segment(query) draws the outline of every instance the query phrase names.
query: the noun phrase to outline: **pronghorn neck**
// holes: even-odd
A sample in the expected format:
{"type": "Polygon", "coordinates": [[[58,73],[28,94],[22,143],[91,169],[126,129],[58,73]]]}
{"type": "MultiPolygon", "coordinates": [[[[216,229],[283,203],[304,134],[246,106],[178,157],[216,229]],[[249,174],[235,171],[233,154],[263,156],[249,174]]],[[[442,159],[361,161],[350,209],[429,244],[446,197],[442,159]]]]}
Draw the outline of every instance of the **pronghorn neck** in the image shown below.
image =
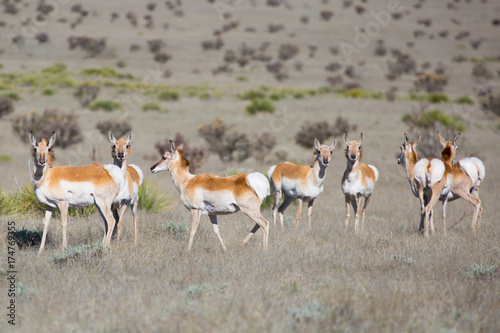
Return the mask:
{"type": "Polygon", "coordinates": [[[48,170],[50,167],[48,163],[43,166],[44,167],[39,166],[35,161],[35,164],[33,176],[32,181],[34,185],[39,185],[44,179],[44,174],[45,176],[48,172],[48,170]]]}
{"type": "Polygon", "coordinates": [[[183,192],[182,191],[185,187],[189,181],[191,179],[195,176],[189,172],[188,166],[180,166],[174,165],[176,166],[170,165],[170,169],[172,180],[175,186],[179,192],[183,192]]]}
{"type": "Polygon", "coordinates": [[[443,149],[442,154],[442,158],[441,158],[444,163],[449,165],[450,167],[452,164],[452,162],[454,157],[454,153],[453,148],[449,145],[448,145],[443,149]]]}
{"type": "Polygon", "coordinates": [[[318,158],[317,157],[314,159],[314,163],[312,169],[312,175],[316,184],[321,185],[325,179],[327,167],[321,163],[320,162],[318,158]]]}
{"type": "Polygon", "coordinates": [[[349,173],[356,172],[359,168],[360,159],[358,159],[354,162],[347,158],[347,171],[348,169],[349,173]]]}
{"type": "Polygon", "coordinates": [[[118,166],[122,171],[127,169],[127,164],[126,159],[122,160],[119,160],[115,155],[114,160],[114,165],[118,166]]]}

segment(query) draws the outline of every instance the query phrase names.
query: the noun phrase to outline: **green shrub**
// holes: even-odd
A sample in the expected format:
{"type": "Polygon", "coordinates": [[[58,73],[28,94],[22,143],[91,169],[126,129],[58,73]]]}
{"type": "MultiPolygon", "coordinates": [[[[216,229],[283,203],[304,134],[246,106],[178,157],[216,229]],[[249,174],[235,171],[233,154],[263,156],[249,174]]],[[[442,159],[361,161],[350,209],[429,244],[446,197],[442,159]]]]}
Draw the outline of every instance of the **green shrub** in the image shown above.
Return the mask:
{"type": "Polygon", "coordinates": [[[257,112],[261,112],[272,113],[275,111],[276,107],[274,103],[270,100],[266,99],[255,98],[257,99],[253,99],[249,105],[247,105],[246,109],[245,109],[248,114],[256,114],[257,112]]]}
{"type": "Polygon", "coordinates": [[[52,74],[56,75],[58,74],[65,73],[67,70],[67,68],[65,64],[61,63],[56,63],[53,65],[42,69],[42,73],[47,74],[52,74]]]}
{"type": "Polygon", "coordinates": [[[442,93],[429,93],[426,97],[426,101],[430,103],[434,103],[449,102],[449,99],[447,95],[442,93]]]}
{"type": "Polygon", "coordinates": [[[466,96],[461,96],[454,101],[459,104],[464,104],[473,105],[475,104],[473,100],[470,97],[466,96]]]}
{"type": "Polygon", "coordinates": [[[470,276],[474,278],[487,278],[492,276],[496,271],[498,267],[495,265],[491,265],[474,263],[466,268],[470,276]]]}
{"type": "Polygon", "coordinates": [[[12,92],[4,92],[6,93],[2,93],[1,96],[3,98],[8,98],[14,101],[18,101],[22,99],[18,93],[12,92]]]}
{"type": "Polygon", "coordinates": [[[118,109],[122,109],[124,107],[118,102],[117,102],[110,100],[96,100],[89,104],[88,107],[89,109],[94,111],[99,109],[104,110],[110,112],[118,109]]]}
{"type": "Polygon", "coordinates": [[[55,94],[57,91],[57,89],[51,88],[46,88],[42,90],[42,94],[47,96],[51,96],[55,94]]]}
{"type": "Polygon", "coordinates": [[[167,101],[175,101],[179,100],[180,96],[180,94],[176,91],[169,90],[165,90],[161,92],[160,93],[158,96],[159,99],[167,101]]]}
{"type": "Polygon", "coordinates": [[[10,154],[0,154],[0,163],[8,163],[12,161],[12,155],[10,154]]]}
{"type": "Polygon", "coordinates": [[[68,263],[77,262],[91,264],[97,259],[101,258],[104,252],[103,246],[100,242],[92,245],[81,245],[73,247],[69,247],[65,248],[64,252],[55,254],[52,260],[55,264],[62,265],[68,263]]]}
{"type": "Polygon", "coordinates": [[[105,78],[126,79],[130,80],[134,80],[135,78],[132,74],[126,73],[120,73],[118,72],[114,69],[110,67],[103,67],[99,68],[89,68],[85,69],[80,72],[80,75],[85,76],[99,76],[105,78]]]}
{"type": "Polygon", "coordinates": [[[238,98],[243,100],[247,100],[262,99],[266,98],[266,93],[267,91],[264,87],[264,90],[261,86],[261,88],[254,90],[249,90],[240,94],[237,95],[238,98]]]}
{"type": "Polygon", "coordinates": [[[165,231],[167,234],[176,236],[179,235],[189,232],[190,228],[183,222],[179,223],[168,221],[160,225],[161,230],[165,231]]]}
{"type": "Polygon", "coordinates": [[[158,184],[154,184],[148,181],[144,181],[142,185],[139,188],[139,199],[138,203],[139,209],[147,211],[147,212],[156,213],[160,211],[168,209],[172,204],[170,200],[170,195],[161,191],[158,184]]]}
{"type": "Polygon", "coordinates": [[[158,103],[154,102],[149,102],[142,105],[141,108],[144,111],[148,111],[152,110],[159,111],[161,110],[161,106],[158,103]]]}

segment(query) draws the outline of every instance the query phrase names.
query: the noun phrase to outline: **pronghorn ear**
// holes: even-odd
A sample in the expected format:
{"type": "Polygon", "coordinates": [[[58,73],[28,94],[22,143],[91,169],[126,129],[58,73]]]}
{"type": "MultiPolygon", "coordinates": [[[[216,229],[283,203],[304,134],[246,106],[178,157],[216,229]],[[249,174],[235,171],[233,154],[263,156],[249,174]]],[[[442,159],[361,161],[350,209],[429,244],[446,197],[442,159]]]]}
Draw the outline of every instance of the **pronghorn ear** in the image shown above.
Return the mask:
{"type": "Polygon", "coordinates": [[[439,141],[442,146],[444,144],[446,140],[440,135],[439,131],[437,131],[439,141]]]}
{"type": "Polygon", "coordinates": [[[36,149],[37,143],[35,137],[34,137],[32,132],[30,131],[29,135],[29,139],[34,149],[35,147],[36,149]]]}
{"type": "Polygon", "coordinates": [[[458,133],[454,139],[453,141],[453,145],[456,145],[456,143],[458,139],[461,134],[462,133],[458,133]]]}
{"type": "Polygon", "coordinates": [[[415,146],[418,144],[421,137],[421,135],[419,135],[414,143],[414,147],[415,146]]]}
{"type": "Polygon", "coordinates": [[[109,140],[114,144],[116,144],[116,139],[112,132],[113,131],[109,131],[109,140]]]}
{"type": "Polygon", "coordinates": [[[343,137],[344,139],[344,141],[347,145],[348,143],[347,133],[344,133],[343,137]]]}
{"type": "Polygon", "coordinates": [[[338,139],[334,138],[331,145],[330,144],[329,149],[333,151],[336,145],[337,141],[337,140],[338,139]]]}
{"type": "Polygon", "coordinates": [[[48,147],[49,149],[53,147],[52,146],[55,144],[56,138],[56,134],[54,131],[50,139],[49,140],[48,147]]]}
{"type": "Polygon", "coordinates": [[[320,150],[321,149],[321,145],[317,138],[315,138],[314,141],[314,145],[317,150],[320,150]]]}
{"type": "Polygon", "coordinates": [[[177,150],[183,150],[184,148],[184,146],[182,142],[177,148],[177,150]]]}
{"type": "Polygon", "coordinates": [[[170,153],[174,153],[175,151],[175,144],[171,139],[170,141],[170,153]]]}
{"type": "Polygon", "coordinates": [[[127,138],[127,145],[132,139],[133,133],[131,132],[133,131],[130,131],[127,138]]]}
{"type": "Polygon", "coordinates": [[[359,139],[359,143],[362,144],[364,137],[364,135],[361,131],[359,139]]]}
{"type": "Polygon", "coordinates": [[[405,145],[407,145],[409,141],[409,139],[406,133],[404,133],[405,139],[405,145]]]}

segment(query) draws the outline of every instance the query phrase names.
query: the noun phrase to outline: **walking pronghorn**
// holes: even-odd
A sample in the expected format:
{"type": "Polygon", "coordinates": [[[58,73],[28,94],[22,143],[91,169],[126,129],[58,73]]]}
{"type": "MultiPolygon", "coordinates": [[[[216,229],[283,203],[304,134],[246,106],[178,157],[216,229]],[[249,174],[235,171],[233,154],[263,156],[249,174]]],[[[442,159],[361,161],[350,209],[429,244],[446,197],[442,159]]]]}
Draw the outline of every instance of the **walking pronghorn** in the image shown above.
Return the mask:
{"type": "Polygon", "coordinates": [[[336,144],[335,138],[330,146],[321,145],[316,138],[314,142],[315,150],[313,160],[313,166],[298,165],[286,162],[273,166],[268,170],[268,176],[274,193],[273,218],[276,227],[276,210],[279,212],[279,220],[283,228],[283,213],[289,205],[294,197],[297,199],[297,207],[296,228],[297,230],[301,216],[302,201],[308,202],[308,208],[309,228],[311,228],[312,207],[314,201],[323,191],[323,184],[326,177],[326,170],[331,160],[332,154],[336,144]],[[284,196],[284,202],[276,209],[283,194],[284,196]]]}
{"type": "Polygon", "coordinates": [[[137,245],[138,235],[138,222],[137,209],[139,197],[139,187],[143,181],[143,171],[136,165],[127,165],[127,159],[130,153],[130,143],[132,139],[132,130],[126,138],[116,139],[111,131],[109,133],[109,139],[113,144],[111,150],[111,154],[114,160],[114,165],[120,168],[123,175],[123,183],[120,191],[116,198],[115,198],[112,210],[114,215],[118,222],[117,226],[118,232],[118,237],[117,239],[118,245],[120,240],[121,228],[122,223],[125,212],[128,206],[131,207],[134,223],[135,237],[134,244],[137,245]],[[118,218],[117,208],[120,207],[120,212],[118,218]]]}
{"type": "Polygon", "coordinates": [[[55,132],[48,141],[44,138],[38,143],[31,132],[28,137],[34,149],[35,166],[32,181],[37,199],[45,205],[44,229],[40,248],[38,254],[40,255],[44,248],[49,224],[54,208],[59,207],[61,214],[61,221],[63,229],[63,250],[67,245],[66,234],[68,207],[83,207],[95,204],[105,224],[105,233],[103,240],[103,245],[109,245],[115,222],[111,209],[111,205],[118,194],[122,180],[122,175],[118,167],[111,165],[104,166],[96,163],[85,166],[52,166],[55,160],[54,153],[52,148],[56,140],[55,132]]]}
{"type": "Polygon", "coordinates": [[[379,172],[375,166],[367,164],[361,162],[363,149],[362,148],[362,143],[364,136],[362,132],[358,141],[349,141],[347,137],[347,132],[344,135],[344,141],[347,147],[346,148],[347,167],[342,179],[342,190],[345,196],[346,210],[345,230],[347,230],[350,215],[349,210],[349,204],[351,204],[355,213],[355,222],[354,229],[357,233],[362,198],[364,198],[364,202],[361,220],[361,230],[363,232],[365,212],[376,182],[379,176],[379,172]]]}
{"type": "Polygon", "coordinates": [[[459,133],[452,142],[446,140],[437,132],[439,140],[443,148],[442,159],[445,164],[450,167],[453,177],[453,181],[450,192],[442,194],[443,206],[443,216],[444,234],[446,234],[446,202],[462,198],[474,205],[474,212],[471,227],[474,232],[476,231],[476,224],[478,224],[482,210],[481,202],[479,198],[478,188],[485,175],[485,169],[484,165],[480,159],[474,157],[462,159],[457,163],[453,163],[457,147],[456,142],[461,134],[459,133]]]}
{"type": "Polygon", "coordinates": [[[263,228],[263,249],[267,248],[268,241],[269,223],[260,213],[260,207],[262,200],[270,194],[269,183],[265,176],[260,173],[242,173],[227,177],[220,177],[208,174],[193,175],[189,171],[190,162],[186,159],[182,144],[178,147],[171,141],[170,150],[164,153],[161,160],[151,167],[151,172],[156,173],[166,170],[170,172],[174,185],[180,193],[182,203],[192,214],[192,223],[187,251],[191,249],[194,237],[202,214],[208,214],[216,234],[224,251],[227,251],[220,234],[217,222],[217,215],[231,214],[240,210],[257,223],[244,240],[242,245],[245,245],[254,233],[261,227],[263,228]]]}

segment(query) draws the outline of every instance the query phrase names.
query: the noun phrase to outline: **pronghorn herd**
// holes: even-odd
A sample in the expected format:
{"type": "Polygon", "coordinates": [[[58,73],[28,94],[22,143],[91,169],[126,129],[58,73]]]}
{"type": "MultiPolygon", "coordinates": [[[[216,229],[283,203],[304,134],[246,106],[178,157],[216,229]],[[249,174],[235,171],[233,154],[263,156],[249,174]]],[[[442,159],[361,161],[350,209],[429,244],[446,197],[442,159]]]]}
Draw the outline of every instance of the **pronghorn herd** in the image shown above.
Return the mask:
{"type": "MultiPolygon", "coordinates": [[[[283,214],[294,198],[297,203],[296,228],[298,230],[303,202],[308,202],[308,221],[311,229],[312,209],[314,201],[323,191],[323,185],[336,143],[336,139],[329,145],[323,145],[315,138],[312,166],[294,164],[287,162],[272,166],[267,173],[268,178],[257,172],[239,174],[227,177],[220,177],[209,174],[191,174],[189,170],[190,163],[185,155],[182,144],[178,147],[171,141],[170,149],[162,155],[162,159],[151,167],[151,172],[169,171],[173,182],[180,195],[181,202],[193,214],[188,245],[190,251],[202,215],[208,215],[222,247],[226,251],[218,226],[217,215],[231,214],[240,210],[256,223],[243,242],[244,246],[259,228],[263,228],[263,249],[268,247],[269,223],[260,212],[261,203],[270,193],[270,188],[274,191],[273,219],[275,228],[277,216],[283,228],[283,214]],[[281,196],[285,200],[280,204],[281,196]]],[[[143,173],[138,166],[126,163],[130,153],[131,132],[125,137],[118,139],[109,131],[109,139],[112,143],[113,164],[93,164],[85,166],[54,166],[55,156],[52,148],[56,140],[55,132],[50,138],[37,141],[31,132],[29,138],[34,150],[35,165],[32,180],[36,197],[45,207],[44,229],[39,254],[43,251],[50,219],[55,208],[60,208],[63,231],[63,250],[67,245],[66,232],[68,208],[95,205],[104,221],[103,245],[109,246],[116,224],[119,244],[121,226],[126,208],[130,206],[133,214],[135,237],[134,244],[138,239],[138,220],[137,209],[139,197],[139,187],[143,180],[143,173]]],[[[406,134],[397,163],[403,164],[413,194],[419,198],[421,207],[420,230],[425,237],[434,232],[433,207],[439,199],[443,202],[443,228],[446,235],[446,203],[462,197],[475,207],[471,226],[473,231],[478,227],[482,209],[479,197],[479,187],[485,176],[485,166],[478,158],[470,157],[454,162],[459,134],[451,141],[447,141],[438,132],[438,138],[443,148],[441,158],[430,157],[419,160],[416,150],[420,137],[411,143],[406,134]]],[[[363,232],[365,212],[379,176],[377,167],[362,162],[364,136],[362,132],[357,142],[344,137],[347,166],[342,178],[341,187],[345,197],[346,211],[345,228],[347,232],[351,204],[355,214],[354,231],[358,233],[358,225],[361,212],[361,232],[363,232]]]]}

